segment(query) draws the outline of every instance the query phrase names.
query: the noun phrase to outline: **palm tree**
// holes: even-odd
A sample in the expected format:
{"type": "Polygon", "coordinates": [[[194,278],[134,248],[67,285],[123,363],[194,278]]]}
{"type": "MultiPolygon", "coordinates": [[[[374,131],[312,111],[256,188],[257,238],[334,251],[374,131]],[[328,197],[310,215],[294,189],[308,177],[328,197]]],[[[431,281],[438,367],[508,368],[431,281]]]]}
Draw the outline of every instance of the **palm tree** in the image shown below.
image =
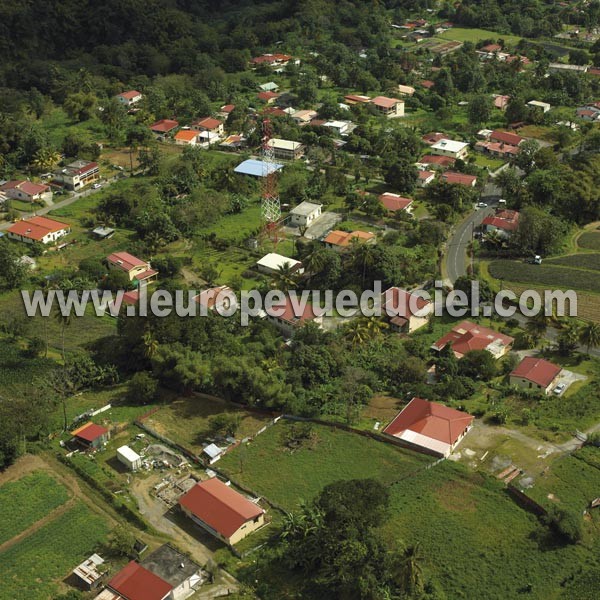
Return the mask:
{"type": "Polygon", "coordinates": [[[319,246],[315,247],[311,253],[303,259],[303,263],[310,280],[323,269],[325,262],[325,249],[319,246]]]}
{"type": "Polygon", "coordinates": [[[579,335],[579,339],[580,343],[586,347],[586,351],[588,354],[591,348],[598,348],[600,345],[600,324],[596,323],[590,322],[583,327],[580,331],[579,335]]]}
{"type": "Polygon", "coordinates": [[[540,340],[545,335],[552,318],[540,312],[533,318],[528,321],[525,327],[528,333],[536,340],[540,340]]]}
{"type": "Polygon", "coordinates": [[[379,338],[382,334],[383,330],[389,327],[387,323],[376,317],[360,317],[355,319],[346,327],[345,336],[350,342],[354,346],[362,345],[369,341],[379,338]]]}
{"type": "Polygon", "coordinates": [[[375,259],[374,249],[374,245],[362,241],[357,238],[351,239],[351,255],[355,268],[362,269],[362,282],[363,288],[365,281],[367,268],[372,267],[375,259]]]}
{"type": "Polygon", "coordinates": [[[422,564],[423,558],[419,544],[407,547],[399,558],[397,564],[400,588],[410,596],[418,595],[422,592],[424,585],[424,581],[422,564]]]}
{"type": "Polygon", "coordinates": [[[55,316],[61,327],[61,350],[63,365],[66,366],[66,359],[65,340],[66,330],[71,324],[71,315],[69,314],[64,315],[59,306],[57,305],[55,316]]]}
{"type": "Polygon", "coordinates": [[[142,340],[144,348],[144,355],[146,359],[151,359],[155,356],[159,346],[158,342],[150,330],[146,330],[143,336],[142,340]]]}
{"type": "Polygon", "coordinates": [[[289,290],[297,287],[298,280],[298,276],[291,263],[286,260],[283,264],[279,265],[277,272],[274,273],[272,283],[275,288],[287,293],[289,290]]]}
{"type": "Polygon", "coordinates": [[[60,156],[58,152],[52,148],[46,147],[47,148],[42,148],[37,151],[33,159],[32,164],[37,171],[48,171],[53,169],[60,160],[60,156]]]}

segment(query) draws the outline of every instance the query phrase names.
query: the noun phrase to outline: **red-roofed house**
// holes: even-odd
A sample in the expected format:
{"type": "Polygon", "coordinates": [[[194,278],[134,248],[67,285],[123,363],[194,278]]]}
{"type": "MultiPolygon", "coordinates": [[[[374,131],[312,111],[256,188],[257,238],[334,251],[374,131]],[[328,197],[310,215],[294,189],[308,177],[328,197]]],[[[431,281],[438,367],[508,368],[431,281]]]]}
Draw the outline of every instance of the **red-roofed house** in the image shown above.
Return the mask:
{"type": "Polygon", "coordinates": [[[265,54],[251,59],[250,63],[255,66],[261,65],[265,64],[274,67],[278,67],[285,66],[293,58],[289,55],[283,54],[265,54]]]}
{"type": "Polygon", "coordinates": [[[131,561],[109,581],[107,585],[109,589],[117,593],[125,600],[164,600],[169,598],[173,587],[161,578],[134,561],[131,561]]]}
{"type": "Polygon", "coordinates": [[[167,119],[162,119],[149,126],[151,130],[156,136],[163,137],[170,133],[179,126],[179,122],[175,120],[167,119]]]}
{"type": "Polygon", "coordinates": [[[561,372],[561,367],[543,359],[532,357],[525,357],[521,362],[509,375],[510,384],[530,390],[535,389],[541,391],[545,394],[548,394],[555,384],[558,377],[561,372]]]}
{"type": "Polygon", "coordinates": [[[402,197],[397,194],[387,192],[379,196],[379,200],[383,206],[387,209],[388,212],[393,213],[404,210],[410,213],[413,200],[409,198],[402,197]]]}
{"type": "Polygon", "coordinates": [[[416,293],[412,293],[397,287],[392,287],[385,291],[382,296],[382,309],[389,318],[391,328],[396,331],[403,333],[412,333],[427,323],[433,309],[432,303],[416,293]]]}
{"type": "Polygon", "coordinates": [[[100,176],[99,165],[95,162],[79,159],[64,167],[53,172],[53,180],[62,184],[69,189],[76,191],[98,180],[100,176]]]}
{"type": "Polygon", "coordinates": [[[418,450],[446,458],[451,454],[470,429],[474,418],[469,414],[423,399],[414,397],[408,404],[382,432],[401,440],[418,450]]]}
{"type": "Polygon", "coordinates": [[[221,116],[226,119],[228,115],[232,113],[235,108],[235,104],[228,104],[220,107],[219,114],[221,116]]]}
{"type": "Polygon", "coordinates": [[[422,141],[429,145],[433,145],[437,143],[442,140],[447,138],[447,135],[439,132],[432,132],[422,136],[422,141]]]}
{"type": "Polygon", "coordinates": [[[53,242],[66,235],[71,231],[70,225],[44,216],[35,216],[28,219],[24,219],[13,224],[7,230],[9,238],[28,243],[39,242],[46,244],[53,242]]]}
{"type": "Polygon", "coordinates": [[[207,117],[194,122],[191,126],[192,129],[199,132],[209,132],[218,136],[222,136],[224,132],[224,125],[222,121],[209,117],[207,117]]]}
{"type": "Polygon", "coordinates": [[[450,343],[455,356],[460,359],[469,352],[475,350],[487,350],[497,359],[506,354],[512,346],[514,338],[499,333],[491,329],[483,327],[468,321],[464,321],[457,325],[447,334],[441,338],[431,346],[432,349],[439,352],[450,343]]]}
{"type": "Polygon", "coordinates": [[[117,252],[110,255],[106,259],[109,269],[122,271],[128,275],[130,281],[136,282],[136,285],[144,285],[156,279],[158,272],[150,267],[150,263],[134,256],[126,252],[117,252]]]}
{"type": "Polygon", "coordinates": [[[519,147],[501,142],[479,141],[475,144],[475,148],[483,152],[499,158],[509,158],[515,156],[519,153],[519,147]]]}
{"type": "Polygon", "coordinates": [[[258,99],[268,104],[270,104],[274,102],[281,95],[277,93],[272,91],[264,91],[258,93],[257,96],[258,99]]]}
{"type": "Polygon", "coordinates": [[[110,439],[110,432],[106,428],[91,422],[89,422],[70,433],[76,441],[87,448],[97,449],[110,439]]]}
{"type": "Polygon", "coordinates": [[[455,158],[449,156],[433,155],[425,155],[418,161],[417,165],[426,166],[427,168],[438,169],[444,169],[452,167],[455,164],[456,160],[455,158]]]}
{"type": "Polygon", "coordinates": [[[179,505],[183,512],[198,525],[228,545],[233,545],[264,525],[264,510],[241,494],[237,492],[217,478],[215,477],[198,483],[179,499],[179,505]]]}
{"type": "Polygon", "coordinates": [[[474,187],[477,181],[477,177],[475,176],[461,173],[448,171],[448,172],[442,174],[442,180],[449,184],[453,184],[464,185],[470,187],[474,187]]]}
{"type": "Polygon", "coordinates": [[[377,96],[371,100],[371,104],[374,105],[379,112],[389,118],[401,117],[404,116],[405,102],[402,100],[395,98],[391,98],[383,96],[377,96]]]}
{"type": "Polygon", "coordinates": [[[504,237],[509,237],[518,227],[520,215],[518,211],[502,209],[496,211],[496,214],[488,216],[481,222],[486,232],[496,231],[500,235],[504,237]]]}
{"type": "Polygon", "coordinates": [[[143,97],[141,93],[135,90],[131,90],[118,94],[116,97],[119,102],[126,107],[129,108],[133,106],[137,103],[141,101],[143,97]]]}
{"type": "Polygon", "coordinates": [[[419,187],[424,188],[435,180],[435,172],[427,170],[421,170],[418,172],[417,185],[419,187]]]}
{"type": "Polygon", "coordinates": [[[28,202],[44,202],[52,199],[52,191],[48,185],[35,183],[23,180],[11,180],[0,186],[0,192],[4,192],[9,199],[16,199],[28,202]]]}
{"type": "Polygon", "coordinates": [[[233,290],[227,286],[223,285],[204,290],[192,299],[207,311],[215,311],[220,307],[226,308],[230,305],[230,300],[233,290]]]}
{"type": "Polygon", "coordinates": [[[423,80],[419,82],[421,86],[425,88],[426,89],[431,89],[435,86],[435,82],[431,80],[423,80]]]}
{"type": "Polygon", "coordinates": [[[520,136],[513,133],[495,130],[490,134],[490,140],[496,142],[507,144],[514,146],[518,146],[525,140],[520,136]]]}
{"type": "Polygon", "coordinates": [[[502,50],[502,46],[498,44],[489,44],[480,48],[480,51],[490,53],[499,52],[502,50]]]}

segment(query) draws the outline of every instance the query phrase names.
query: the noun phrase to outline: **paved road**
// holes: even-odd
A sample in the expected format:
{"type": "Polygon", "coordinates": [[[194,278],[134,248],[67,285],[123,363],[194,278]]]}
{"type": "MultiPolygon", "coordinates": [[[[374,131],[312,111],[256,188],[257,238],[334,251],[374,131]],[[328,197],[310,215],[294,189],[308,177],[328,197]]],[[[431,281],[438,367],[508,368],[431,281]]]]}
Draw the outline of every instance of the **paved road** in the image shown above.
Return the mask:
{"type": "Polygon", "coordinates": [[[467,254],[468,246],[471,240],[474,229],[481,224],[484,218],[494,211],[489,207],[495,205],[500,198],[501,190],[492,181],[485,186],[482,195],[482,201],[488,203],[488,207],[475,210],[457,226],[447,245],[446,252],[446,258],[447,278],[452,285],[458,278],[467,274],[467,254]]]}
{"type": "MultiPolygon", "coordinates": [[[[90,188],[80,192],[75,193],[61,201],[55,202],[48,206],[45,206],[36,210],[32,215],[37,215],[39,216],[44,215],[51,211],[67,206],[75,202],[80,198],[96,193],[120,179],[117,176],[101,181],[103,187],[96,189],[90,188]]],[[[0,230],[7,230],[12,224],[12,222],[9,221],[0,223],[0,230]]]]}

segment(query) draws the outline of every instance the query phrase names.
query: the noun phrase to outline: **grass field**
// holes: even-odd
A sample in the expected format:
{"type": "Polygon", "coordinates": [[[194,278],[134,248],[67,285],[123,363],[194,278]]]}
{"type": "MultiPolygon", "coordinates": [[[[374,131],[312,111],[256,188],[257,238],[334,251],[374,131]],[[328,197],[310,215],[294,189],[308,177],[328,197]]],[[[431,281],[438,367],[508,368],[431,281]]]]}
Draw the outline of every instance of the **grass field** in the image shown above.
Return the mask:
{"type": "Polygon", "coordinates": [[[68,500],[69,495],[65,487],[60,484],[48,474],[43,472],[35,472],[16,481],[7,483],[0,487],[0,544],[4,543],[25,530],[68,500]]]}
{"type": "Polygon", "coordinates": [[[249,436],[253,436],[271,419],[233,406],[225,401],[201,395],[193,395],[195,396],[176,399],[145,420],[145,424],[151,427],[161,434],[174,440],[195,452],[199,453],[206,444],[207,437],[211,437],[210,418],[222,414],[238,414],[241,420],[235,436],[241,439],[249,436]]]}
{"type": "Polygon", "coordinates": [[[45,599],[54,597],[58,590],[57,581],[64,579],[76,565],[86,558],[106,539],[108,528],[106,521],[79,502],[71,509],[0,554],[0,571],[3,575],[0,579],[0,598],[14,600],[24,600],[45,599]]]}
{"type": "Polygon", "coordinates": [[[440,38],[459,41],[476,43],[480,41],[489,39],[494,40],[503,39],[505,43],[510,46],[517,45],[522,38],[509,34],[507,35],[488,30],[454,27],[439,35],[440,38]]]}
{"type": "Polygon", "coordinates": [[[592,562],[597,548],[555,545],[547,537],[547,531],[534,516],[519,508],[509,497],[497,481],[477,473],[470,473],[460,465],[444,462],[412,479],[392,487],[392,514],[385,529],[390,543],[394,544],[399,539],[408,544],[419,543],[425,557],[425,569],[434,575],[447,598],[485,598],[489,600],[521,597],[528,583],[532,585],[531,591],[523,596],[528,598],[547,599],[559,597],[561,580],[576,572],[584,562],[592,562]]]}
{"type": "Polygon", "coordinates": [[[42,358],[33,359],[24,357],[22,351],[18,345],[10,340],[5,336],[0,335],[0,381],[5,392],[16,392],[25,386],[35,382],[37,378],[43,378],[46,373],[56,365],[52,361],[42,358]]]}
{"type": "Polygon", "coordinates": [[[589,231],[582,233],[577,242],[580,247],[585,249],[596,250],[600,251],[600,231],[589,231]]]}
{"type": "Polygon", "coordinates": [[[506,281],[513,281],[535,285],[550,286],[561,289],[572,289],[600,293],[600,278],[593,276],[587,270],[568,268],[549,264],[533,265],[518,261],[504,260],[497,260],[489,263],[489,272],[492,277],[506,281]]]}
{"type": "Polygon", "coordinates": [[[280,422],[256,438],[251,444],[237,448],[219,461],[218,466],[226,472],[236,481],[288,509],[295,509],[301,500],[312,500],[324,486],[335,481],[371,477],[390,483],[421,469],[435,459],[424,455],[395,448],[389,445],[354,434],[316,425],[312,428],[316,435],[315,441],[293,452],[286,449],[282,443],[282,435],[292,426],[287,422],[280,422]]]}

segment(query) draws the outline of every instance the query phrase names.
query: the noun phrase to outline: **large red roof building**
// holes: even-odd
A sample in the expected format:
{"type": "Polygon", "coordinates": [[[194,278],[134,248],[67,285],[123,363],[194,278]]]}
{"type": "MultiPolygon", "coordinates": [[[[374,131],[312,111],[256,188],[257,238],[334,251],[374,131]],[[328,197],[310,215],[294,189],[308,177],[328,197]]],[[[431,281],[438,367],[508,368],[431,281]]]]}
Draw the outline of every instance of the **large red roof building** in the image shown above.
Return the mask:
{"type": "Polygon", "coordinates": [[[185,514],[197,524],[227,544],[233,545],[264,524],[264,510],[259,506],[237,492],[217,478],[215,477],[198,483],[179,499],[179,505],[185,514]]]}
{"type": "Polygon", "coordinates": [[[382,432],[395,437],[409,444],[414,447],[439,456],[448,457],[470,428],[474,418],[469,414],[423,399],[414,397],[408,404],[382,432]]]}
{"type": "Polygon", "coordinates": [[[441,351],[450,343],[455,356],[459,359],[469,352],[475,350],[488,350],[495,358],[499,358],[508,352],[512,346],[514,338],[497,332],[491,329],[483,327],[469,321],[463,321],[452,329],[450,332],[441,338],[432,345],[432,349],[436,351],[441,351]]]}
{"type": "Polygon", "coordinates": [[[561,367],[543,359],[535,357],[525,357],[521,362],[509,375],[511,385],[515,385],[527,389],[532,389],[539,390],[547,394],[553,386],[561,371],[561,367]]]}

